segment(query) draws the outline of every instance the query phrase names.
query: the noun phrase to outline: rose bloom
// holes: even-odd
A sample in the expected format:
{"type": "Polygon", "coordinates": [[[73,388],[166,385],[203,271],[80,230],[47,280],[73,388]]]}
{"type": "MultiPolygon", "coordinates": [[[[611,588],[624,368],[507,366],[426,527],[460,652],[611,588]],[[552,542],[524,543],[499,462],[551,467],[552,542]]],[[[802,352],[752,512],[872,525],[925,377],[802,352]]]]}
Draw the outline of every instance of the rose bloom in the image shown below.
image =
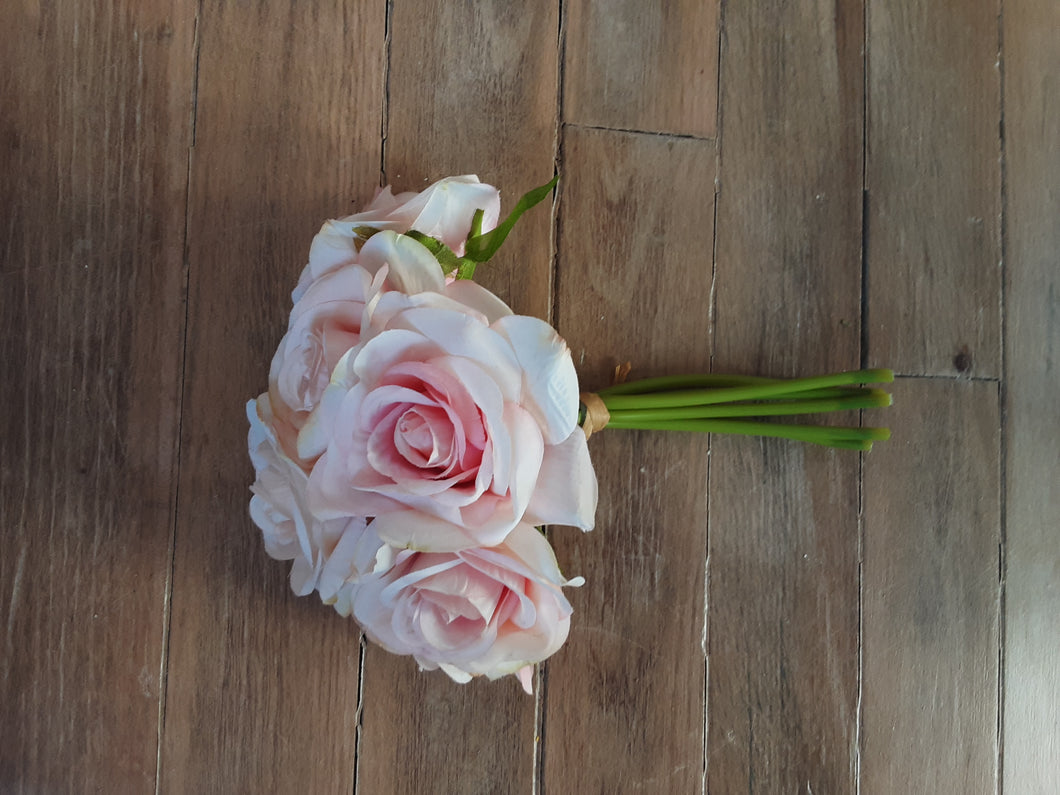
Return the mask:
{"type": "Polygon", "coordinates": [[[328,220],[313,240],[308,263],[292,296],[296,302],[313,281],[343,265],[356,262],[363,239],[356,230],[365,227],[402,233],[414,230],[440,240],[458,254],[462,254],[475,212],[483,209],[482,231],[492,230],[497,224],[500,208],[499,192],[495,187],[481,183],[474,174],[441,179],[421,192],[405,192],[394,196],[389,186],[380,190],[370,204],[363,212],[337,220],[328,220]]]}
{"type": "Polygon", "coordinates": [[[582,585],[581,577],[568,581],[560,574],[551,545],[533,526],[521,523],[498,546],[443,553],[396,550],[391,566],[364,577],[341,593],[335,607],[342,615],[352,613],[370,639],[392,653],[413,656],[423,671],[440,668],[458,683],[480,674],[492,679],[511,674],[517,675],[527,692],[531,692],[532,666],[556,652],[568,636],[571,607],[561,590],[564,585],[582,585]]]}
{"type": "MultiPolygon", "coordinates": [[[[360,341],[361,324],[367,298],[382,288],[382,283],[373,280],[373,274],[358,265],[350,264],[325,274],[308,286],[292,309],[287,332],[282,339],[272,361],[269,378],[269,399],[276,419],[296,431],[303,426],[309,414],[318,404],[335,366],[341,357],[360,341]]],[[[296,449],[285,437],[282,441],[286,453],[293,459],[298,460],[296,449]]],[[[302,467],[308,471],[310,462],[299,461],[302,467]]]]}
{"type": "Polygon", "coordinates": [[[353,516],[324,521],[318,519],[308,510],[306,498],[307,476],[300,466],[285,454],[273,428],[268,395],[264,394],[246,404],[249,423],[248,444],[256,474],[250,505],[251,518],[262,532],[266,552],[277,560],[293,560],[290,576],[291,589],[301,597],[319,588],[322,599],[329,601],[334,599],[340,588],[374,569],[379,545],[374,534],[366,532],[366,519],[353,516]]]}
{"type": "Polygon", "coordinates": [[[387,543],[424,551],[444,552],[499,544],[521,520],[534,524],[567,524],[591,530],[597,499],[597,484],[582,431],[576,426],[579,403],[576,375],[566,343],[543,320],[517,315],[486,289],[468,280],[447,284],[433,256],[419,243],[385,231],[372,237],[361,252],[371,269],[377,256],[401,275],[402,291],[382,292],[371,301],[362,328],[362,341],[338,362],[319,405],[298,434],[298,455],[307,460],[320,456],[310,473],[308,496],[314,514],[326,520],[351,515],[374,516],[373,530],[387,543]]]}
{"type": "MultiPolygon", "coordinates": [[[[328,221],[314,239],[306,268],[292,297],[294,301],[287,332],[279,344],[270,369],[269,394],[276,420],[298,431],[317,404],[337,362],[345,352],[358,343],[365,304],[373,294],[387,290],[419,289],[415,283],[405,284],[399,268],[389,268],[389,279],[379,273],[387,258],[378,252],[381,241],[368,245],[363,257],[360,250],[365,244],[355,229],[366,227],[404,232],[412,228],[445,241],[450,247],[462,251],[475,211],[484,210],[483,231],[495,227],[499,211],[499,194],[495,188],[479,183],[475,176],[445,178],[420,193],[403,193],[393,197],[389,187],[380,191],[366,211],[339,221],[328,221]]],[[[312,462],[299,460],[295,448],[287,445],[287,434],[280,434],[285,452],[307,471],[312,462]]]]}

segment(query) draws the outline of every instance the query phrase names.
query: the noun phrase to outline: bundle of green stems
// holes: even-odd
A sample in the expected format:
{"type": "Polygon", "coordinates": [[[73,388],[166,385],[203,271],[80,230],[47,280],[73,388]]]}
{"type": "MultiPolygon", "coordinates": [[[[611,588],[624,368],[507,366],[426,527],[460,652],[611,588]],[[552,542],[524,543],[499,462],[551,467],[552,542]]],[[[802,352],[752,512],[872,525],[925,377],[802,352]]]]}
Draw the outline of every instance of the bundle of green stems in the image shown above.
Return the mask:
{"type": "Polygon", "coordinates": [[[883,390],[863,385],[893,382],[893,372],[884,368],[843,372],[810,378],[784,379],[710,374],[656,377],[615,385],[597,392],[610,413],[609,428],[684,431],[779,437],[841,449],[869,451],[873,442],[889,439],[890,431],[886,428],[796,424],[776,418],[820,414],[889,406],[892,402],[891,395],[883,390]]]}

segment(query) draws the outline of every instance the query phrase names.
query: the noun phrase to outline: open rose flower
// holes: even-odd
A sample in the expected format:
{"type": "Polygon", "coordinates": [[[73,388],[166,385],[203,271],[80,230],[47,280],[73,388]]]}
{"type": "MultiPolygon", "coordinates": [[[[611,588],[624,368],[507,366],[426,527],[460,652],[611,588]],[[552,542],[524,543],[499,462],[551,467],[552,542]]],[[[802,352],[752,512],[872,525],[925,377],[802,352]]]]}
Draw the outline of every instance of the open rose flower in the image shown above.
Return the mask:
{"type": "MultiPolygon", "coordinates": [[[[361,324],[366,301],[371,293],[383,288],[381,284],[373,282],[373,274],[358,265],[350,264],[328,273],[313,282],[293,306],[287,332],[281,341],[272,361],[269,378],[269,397],[272,409],[278,419],[296,431],[303,426],[307,417],[317,405],[337,362],[352,347],[360,341],[361,324]]],[[[296,450],[283,439],[285,453],[297,460],[296,450]]],[[[308,468],[308,462],[300,462],[304,468],[308,468]]]]}
{"type": "Polygon", "coordinates": [[[436,263],[423,247],[403,236],[380,232],[365,245],[364,255],[372,244],[403,277],[404,290],[380,293],[366,312],[361,344],[339,360],[320,404],[298,436],[298,455],[308,460],[320,455],[309,478],[309,503],[317,517],[334,519],[349,515],[374,516],[373,530],[385,541],[400,547],[442,552],[499,544],[521,520],[536,524],[565,524],[591,530],[598,489],[582,431],[577,427],[578,385],[568,347],[549,325],[535,318],[518,316],[484,288],[468,280],[446,284],[436,263]]]}
{"type": "Polygon", "coordinates": [[[441,180],[422,192],[395,195],[386,187],[363,213],[326,223],[314,240],[297,288],[287,330],[271,362],[268,391],[247,405],[250,452],[255,471],[250,511],[271,557],[292,561],[291,588],[301,596],[315,591],[344,616],[354,615],[370,638],[392,652],[414,656],[423,669],[442,669],[457,681],[515,674],[529,693],[535,664],[555,652],[567,638],[571,608],[561,588],[582,583],[563,579],[550,546],[534,525],[565,524],[591,530],[597,501],[597,483],[578,418],[578,384],[567,345],[546,322],[517,315],[495,295],[469,280],[476,266],[492,257],[522,213],[551,193],[555,180],[525,194],[498,229],[499,197],[496,189],[467,176],[441,180]]]}
{"type": "Polygon", "coordinates": [[[432,553],[399,550],[388,568],[366,576],[344,593],[335,607],[344,614],[351,611],[370,639],[394,654],[412,655],[423,670],[442,669],[457,682],[466,682],[473,676],[484,675],[491,679],[516,674],[530,693],[532,665],[552,655],[567,638],[572,608],[560,589],[566,585],[581,585],[581,578],[569,581],[562,577],[549,542],[532,526],[519,523],[501,545],[446,553],[432,553]]]}
{"type": "MultiPolygon", "coordinates": [[[[362,315],[370,295],[386,290],[423,290],[413,274],[402,274],[401,264],[410,257],[387,257],[389,248],[382,239],[365,244],[363,228],[404,232],[413,229],[437,238],[461,252],[476,210],[483,210],[483,230],[495,227],[499,211],[499,193],[494,187],[480,183],[474,175],[441,179],[422,192],[393,195],[388,187],[381,190],[366,211],[338,221],[327,221],[313,240],[307,265],[293,297],[294,302],[286,334],[277,349],[270,368],[269,393],[276,419],[298,430],[316,406],[339,358],[359,341],[362,315]],[[387,274],[379,274],[388,259],[396,261],[387,274]]],[[[281,438],[286,452],[298,461],[295,450],[287,446],[285,438],[281,438]]],[[[298,460],[307,471],[311,462],[298,460]]]]}
{"type": "Polygon", "coordinates": [[[302,468],[285,454],[274,430],[268,394],[248,402],[247,413],[250,424],[248,443],[257,478],[251,488],[250,515],[262,532],[266,552],[275,559],[293,561],[290,577],[291,589],[301,597],[319,589],[322,599],[333,601],[340,587],[375,569],[379,544],[374,534],[366,533],[366,520],[362,517],[349,516],[324,522],[313,516],[306,504],[307,477],[302,468]]]}
{"type": "Polygon", "coordinates": [[[483,213],[482,231],[489,231],[496,226],[500,208],[499,193],[495,187],[482,183],[473,175],[443,178],[421,192],[407,192],[393,195],[389,186],[380,190],[371,203],[363,212],[337,220],[328,220],[313,240],[308,263],[292,296],[296,302],[313,281],[343,265],[356,262],[363,238],[358,230],[365,228],[403,233],[414,230],[439,240],[459,254],[463,252],[475,212],[481,209],[483,213]]]}

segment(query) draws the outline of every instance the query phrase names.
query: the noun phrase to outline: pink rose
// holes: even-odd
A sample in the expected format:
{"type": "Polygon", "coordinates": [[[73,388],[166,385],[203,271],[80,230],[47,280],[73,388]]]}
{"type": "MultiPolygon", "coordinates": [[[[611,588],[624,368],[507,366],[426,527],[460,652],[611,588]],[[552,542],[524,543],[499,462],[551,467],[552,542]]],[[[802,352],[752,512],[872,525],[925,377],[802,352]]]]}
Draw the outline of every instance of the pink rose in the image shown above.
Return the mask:
{"type": "Polygon", "coordinates": [[[475,212],[481,208],[484,212],[482,229],[487,232],[496,226],[500,209],[499,193],[496,188],[479,182],[476,175],[443,178],[421,192],[406,192],[394,196],[389,186],[380,190],[365,211],[342,219],[327,221],[313,240],[308,263],[293,294],[295,302],[314,280],[343,265],[357,262],[362,240],[355,230],[361,226],[403,233],[414,230],[440,240],[456,252],[462,254],[475,212]]]}
{"type": "MultiPolygon", "coordinates": [[[[388,232],[378,234],[364,244],[355,264],[346,264],[325,273],[311,282],[299,293],[291,312],[287,331],[279,345],[270,367],[269,392],[272,408],[277,420],[299,430],[316,407],[339,359],[360,341],[363,316],[368,302],[377,294],[389,291],[405,293],[445,289],[446,280],[436,260],[423,246],[409,238],[388,232]]],[[[308,471],[312,461],[298,458],[295,447],[287,447],[287,438],[281,438],[285,451],[308,471]]]]}
{"type": "MultiPolygon", "coordinates": [[[[352,347],[360,341],[361,324],[367,298],[373,291],[373,274],[358,265],[347,265],[323,275],[309,286],[294,305],[286,334],[282,339],[272,361],[269,378],[269,396],[272,408],[278,418],[297,430],[303,426],[308,415],[317,406],[337,362],[352,347]]],[[[296,458],[295,448],[285,446],[286,454],[296,458]]]]}
{"type": "Polygon", "coordinates": [[[564,580],[550,545],[533,526],[519,523],[499,546],[442,553],[398,550],[389,568],[362,578],[335,606],[345,615],[351,611],[370,639],[394,654],[413,655],[422,670],[442,669],[457,682],[467,682],[472,676],[484,675],[492,679],[512,673],[518,676],[529,693],[533,665],[557,651],[568,635],[571,607],[561,590],[564,585],[582,585],[582,579],[564,580]]]}
{"type": "Polygon", "coordinates": [[[320,456],[309,478],[309,503],[316,515],[327,520],[351,515],[374,516],[373,529],[386,543],[437,553],[499,544],[519,522],[572,525],[591,530],[596,506],[597,485],[583,434],[577,426],[578,384],[568,347],[549,325],[535,318],[516,315],[486,289],[468,280],[446,285],[436,263],[423,247],[402,236],[382,232],[368,241],[381,249],[406,290],[380,293],[369,305],[360,343],[338,362],[319,405],[299,434],[298,453],[304,460],[320,456]]]}
{"type": "Polygon", "coordinates": [[[257,477],[251,488],[250,516],[262,532],[266,552],[275,559],[293,561],[290,577],[292,590],[301,597],[319,588],[323,600],[332,601],[340,587],[373,570],[380,545],[374,533],[366,533],[365,518],[351,516],[325,521],[318,520],[309,510],[306,503],[307,476],[300,466],[285,454],[274,430],[268,395],[264,394],[246,404],[249,423],[248,446],[257,477]]]}

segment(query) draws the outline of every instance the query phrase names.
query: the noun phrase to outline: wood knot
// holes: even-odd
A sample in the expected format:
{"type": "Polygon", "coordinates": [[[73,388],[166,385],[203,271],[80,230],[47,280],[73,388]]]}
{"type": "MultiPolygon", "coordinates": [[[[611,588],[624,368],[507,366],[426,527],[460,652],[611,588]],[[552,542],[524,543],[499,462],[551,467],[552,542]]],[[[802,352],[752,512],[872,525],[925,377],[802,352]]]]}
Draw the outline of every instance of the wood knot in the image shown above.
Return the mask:
{"type": "Polygon", "coordinates": [[[966,346],[962,346],[959,352],[953,357],[953,365],[957,372],[964,374],[968,372],[972,369],[973,361],[971,354],[966,346]]]}

